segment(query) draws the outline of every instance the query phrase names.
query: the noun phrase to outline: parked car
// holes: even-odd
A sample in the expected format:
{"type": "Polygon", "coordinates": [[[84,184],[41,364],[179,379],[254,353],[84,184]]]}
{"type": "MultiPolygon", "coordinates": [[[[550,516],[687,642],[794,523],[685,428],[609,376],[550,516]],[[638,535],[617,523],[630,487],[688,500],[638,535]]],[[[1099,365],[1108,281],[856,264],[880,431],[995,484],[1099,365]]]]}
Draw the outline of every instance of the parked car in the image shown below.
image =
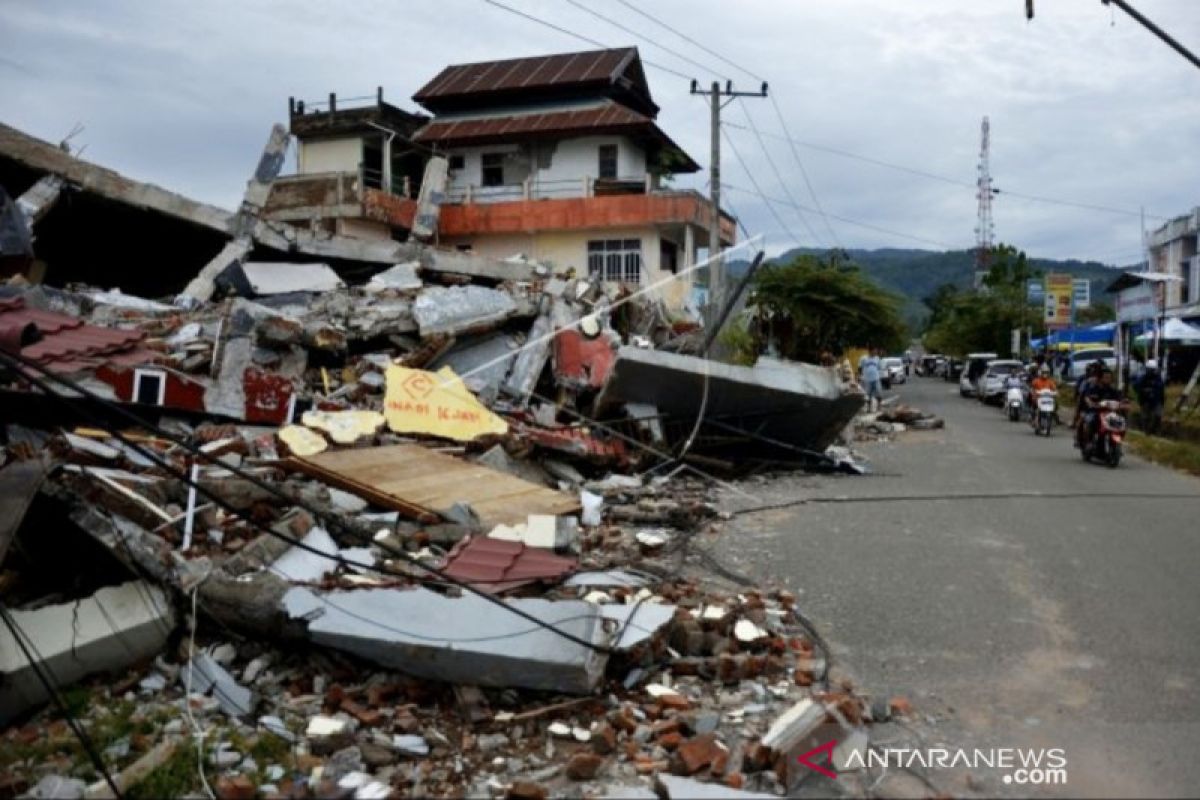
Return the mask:
{"type": "Polygon", "coordinates": [[[1069,375],[1071,379],[1076,380],[1082,377],[1086,372],[1087,366],[1097,360],[1102,360],[1111,369],[1115,370],[1117,366],[1117,361],[1114,350],[1110,348],[1077,349],[1069,358],[1069,375]]]}
{"type": "Polygon", "coordinates": [[[998,355],[994,353],[969,353],[964,361],[959,380],[960,394],[964,397],[976,396],[978,389],[977,381],[986,371],[988,362],[997,359],[998,355]]]}
{"type": "Polygon", "coordinates": [[[987,363],[986,368],[977,383],[977,395],[981,402],[988,403],[1002,401],[1006,393],[1005,378],[1014,371],[1023,371],[1025,367],[1021,360],[1003,359],[997,359],[987,363]]]}
{"type": "Polygon", "coordinates": [[[948,382],[953,382],[959,380],[964,369],[965,363],[960,359],[948,357],[945,362],[941,367],[940,373],[944,380],[948,382]]]}
{"type": "Polygon", "coordinates": [[[881,379],[884,387],[889,389],[892,384],[906,383],[906,376],[905,365],[903,359],[899,357],[885,357],[881,363],[881,379]]]}
{"type": "Polygon", "coordinates": [[[942,356],[934,354],[925,354],[917,363],[915,370],[917,374],[925,377],[929,377],[938,374],[938,370],[939,362],[944,361],[942,356]]]}

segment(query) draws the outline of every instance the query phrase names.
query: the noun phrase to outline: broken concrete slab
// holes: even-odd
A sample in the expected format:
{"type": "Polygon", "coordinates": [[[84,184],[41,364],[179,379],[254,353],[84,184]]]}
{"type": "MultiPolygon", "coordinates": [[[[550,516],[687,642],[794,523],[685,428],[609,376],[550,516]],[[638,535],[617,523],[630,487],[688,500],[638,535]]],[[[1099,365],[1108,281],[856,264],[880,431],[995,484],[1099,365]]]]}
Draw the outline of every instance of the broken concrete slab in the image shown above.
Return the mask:
{"type": "MultiPolygon", "coordinates": [[[[89,674],[121,669],[141,660],[150,658],[163,648],[176,623],[175,613],[166,594],[158,587],[139,580],[100,589],[91,596],[75,601],[44,606],[35,610],[9,610],[16,624],[28,636],[30,646],[42,655],[42,666],[50,670],[60,685],[68,685],[89,674]]],[[[50,699],[9,631],[0,628],[0,723],[34,706],[50,699]]]]}
{"type": "Polygon", "coordinates": [[[594,402],[598,413],[619,409],[629,402],[651,404],[668,416],[693,422],[701,409],[701,399],[706,396],[705,419],[752,432],[757,436],[819,453],[835,441],[863,404],[862,394],[846,391],[833,370],[805,364],[763,358],[753,367],[732,365],[674,353],[625,346],[620,349],[609,380],[594,402]]]}
{"type": "Polygon", "coordinates": [[[762,738],[763,745],[777,752],[786,752],[803,739],[811,734],[825,721],[827,713],[825,707],[808,698],[804,698],[795,704],[776,719],[762,738]]]}
{"type": "MultiPolygon", "coordinates": [[[[240,684],[208,651],[194,654],[190,664],[190,689],[193,694],[206,695],[211,691],[223,711],[230,716],[239,718],[247,716],[253,711],[255,701],[252,690],[240,684]]],[[[189,669],[186,667],[180,671],[179,680],[186,686],[189,669]]]]}
{"type": "Polygon", "coordinates": [[[267,296],[298,292],[310,292],[314,293],[334,291],[345,287],[344,281],[325,263],[258,262],[246,261],[240,265],[240,270],[251,292],[257,296],[267,296]]]}
{"type": "Polygon", "coordinates": [[[612,646],[616,649],[625,650],[633,647],[651,638],[674,618],[676,613],[676,606],[664,604],[647,602],[626,604],[607,604],[600,606],[602,616],[606,619],[614,621],[619,634],[612,646]]]}
{"type": "Polygon", "coordinates": [[[480,286],[469,285],[449,287],[434,286],[423,289],[413,303],[412,311],[422,337],[438,334],[457,335],[461,333],[485,330],[517,314],[517,305],[509,293],[480,286]]]}
{"type": "Polygon", "coordinates": [[[663,793],[659,797],[671,800],[778,800],[776,795],[733,789],[723,783],[706,783],[692,778],[662,773],[656,776],[656,780],[663,793]]]}
{"type": "Polygon", "coordinates": [[[367,291],[382,291],[388,289],[393,289],[399,291],[412,291],[422,289],[425,284],[418,274],[419,262],[412,261],[395,265],[372,276],[366,285],[367,291]]]}
{"type": "MultiPolygon", "coordinates": [[[[515,687],[580,694],[592,692],[604,671],[604,656],[470,593],[454,599],[425,589],[368,589],[317,593],[299,586],[288,591],[283,601],[289,617],[305,621],[311,642],[348,652],[384,666],[429,679],[494,687],[515,687]]],[[[578,601],[555,602],[541,599],[515,599],[508,604],[586,642],[604,647],[609,639],[596,606],[578,601]]]]}

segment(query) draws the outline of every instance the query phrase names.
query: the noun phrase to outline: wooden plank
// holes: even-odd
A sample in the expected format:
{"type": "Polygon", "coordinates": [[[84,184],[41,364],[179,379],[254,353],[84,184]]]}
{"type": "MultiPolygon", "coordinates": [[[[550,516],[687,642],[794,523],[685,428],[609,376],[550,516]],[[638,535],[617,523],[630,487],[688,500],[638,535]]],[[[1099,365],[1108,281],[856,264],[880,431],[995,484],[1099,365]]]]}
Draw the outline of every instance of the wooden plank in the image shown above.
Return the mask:
{"type": "Polygon", "coordinates": [[[327,483],[359,495],[376,505],[418,517],[439,514],[459,501],[467,503],[476,511],[485,527],[523,522],[529,514],[568,514],[580,511],[577,498],[465,460],[416,445],[402,444],[384,447],[329,451],[304,458],[289,459],[288,465],[327,483]]]}

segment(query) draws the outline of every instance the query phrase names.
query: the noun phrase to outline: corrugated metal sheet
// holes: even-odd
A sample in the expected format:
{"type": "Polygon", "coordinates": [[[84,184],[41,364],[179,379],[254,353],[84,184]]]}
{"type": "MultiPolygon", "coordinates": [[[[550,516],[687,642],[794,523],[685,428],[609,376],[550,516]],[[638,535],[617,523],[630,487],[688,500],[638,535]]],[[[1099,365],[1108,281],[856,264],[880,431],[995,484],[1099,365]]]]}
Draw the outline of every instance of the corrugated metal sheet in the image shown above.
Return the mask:
{"type": "Polygon", "coordinates": [[[21,355],[57,371],[73,371],[94,367],[104,363],[117,363],[128,365],[150,362],[159,357],[160,353],[137,346],[145,335],[142,331],[109,328],[85,324],[82,320],[68,315],[26,307],[21,297],[0,299],[0,329],[18,329],[30,324],[34,325],[42,336],[39,340],[22,348],[21,355]]]}
{"type": "Polygon", "coordinates": [[[583,130],[594,132],[619,129],[642,128],[649,132],[657,132],[657,127],[650,118],[612,101],[605,101],[600,104],[584,108],[540,113],[457,120],[433,121],[422,128],[413,136],[417,141],[444,144],[500,140],[518,136],[559,134],[583,130]]]}
{"type": "Polygon", "coordinates": [[[488,593],[499,593],[526,584],[540,581],[559,582],[577,569],[576,559],[558,556],[544,549],[527,546],[523,543],[482,537],[468,537],[455,545],[448,555],[443,572],[488,593]]]}
{"type": "Polygon", "coordinates": [[[417,102],[433,99],[514,90],[614,82],[632,57],[636,57],[636,47],[512,59],[450,66],[444,69],[412,97],[417,102]]]}

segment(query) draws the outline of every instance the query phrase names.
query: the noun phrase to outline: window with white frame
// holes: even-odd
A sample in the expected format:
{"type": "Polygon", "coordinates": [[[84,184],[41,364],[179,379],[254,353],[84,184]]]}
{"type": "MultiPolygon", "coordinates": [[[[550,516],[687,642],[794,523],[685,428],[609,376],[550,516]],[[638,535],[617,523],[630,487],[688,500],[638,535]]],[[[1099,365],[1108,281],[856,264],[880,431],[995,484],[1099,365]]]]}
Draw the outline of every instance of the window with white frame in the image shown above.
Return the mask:
{"type": "Polygon", "coordinates": [[[620,282],[636,284],[641,283],[642,259],[640,239],[613,239],[611,240],[593,240],[588,242],[588,267],[589,275],[607,282],[620,282]]]}
{"type": "Polygon", "coordinates": [[[132,398],[132,402],[148,405],[163,405],[165,397],[166,375],[162,370],[136,369],[134,374],[132,398]]]}

